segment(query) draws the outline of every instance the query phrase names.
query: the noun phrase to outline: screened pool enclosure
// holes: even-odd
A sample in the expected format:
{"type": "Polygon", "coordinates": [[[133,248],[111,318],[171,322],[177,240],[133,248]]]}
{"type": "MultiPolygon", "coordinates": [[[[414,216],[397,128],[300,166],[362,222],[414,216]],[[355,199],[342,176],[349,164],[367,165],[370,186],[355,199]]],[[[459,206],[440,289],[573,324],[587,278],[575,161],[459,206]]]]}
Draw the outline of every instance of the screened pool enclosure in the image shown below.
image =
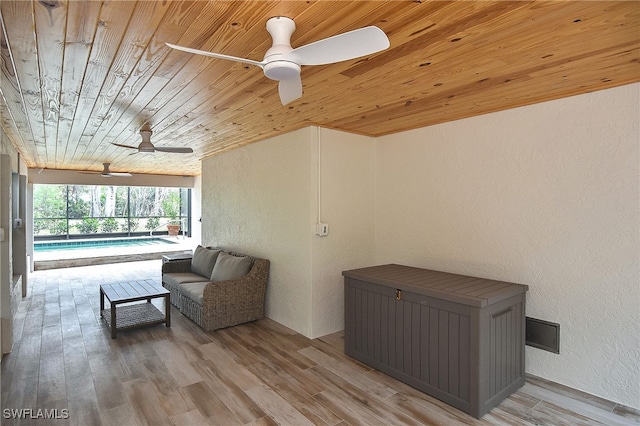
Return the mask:
{"type": "Polygon", "coordinates": [[[178,224],[181,228],[181,234],[189,236],[191,232],[190,213],[191,190],[186,188],[146,187],[90,185],[62,185],[33,184],[34,240],[87,238],[124,237],[167,234],[167,224],[178,224]]]}

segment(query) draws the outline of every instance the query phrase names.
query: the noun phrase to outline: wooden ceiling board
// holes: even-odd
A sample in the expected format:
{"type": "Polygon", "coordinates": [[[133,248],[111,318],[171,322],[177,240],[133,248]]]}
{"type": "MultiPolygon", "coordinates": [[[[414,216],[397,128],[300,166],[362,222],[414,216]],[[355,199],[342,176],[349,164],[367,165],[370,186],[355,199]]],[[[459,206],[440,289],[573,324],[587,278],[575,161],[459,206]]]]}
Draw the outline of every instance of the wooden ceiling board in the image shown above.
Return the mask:
{"type": "MultiPolygon", "coordinates": [[[[67,12],[65,3],[47,3],[47,6],[34,8],[35,26],[38,30],[36,37],[38,68],[40,79],[40,91],[44,129],[44,140],[46,147],[47,157],[52,158],[53,164],[57,165],[56,159],[58,154],[57,134],[58,134],[60,92],[62,77],[62,63],[64,56],[66,21],[67,12]]],[[[64,146],[59,148],[64,151],[64,146]]]]}
{"type": "MultiPolygon", "coordinates": [[[[15,70],[20,93],[19,105],[12,102],[7,105],[14,111],[18,108],[22,108],[27,116],[29,129],[20,134],[24,137],[25,142],[34,145],[37,157],[41,162],[48,160],[46,149],[45,136],[42,111],[42,100],[40,96],[40,80],[38,71],[37,52],[35,36],[33,11],[29,2],[0,2],[0,10],[2,14],[7,46],[10,51],[10,59],[15,70]]],[[[3,95],[11,79],[3,75],[1,82],[3,95]]],[[[16,147],[25,158],[32,161],[28,151],[21,145],[16,147]]],[[[15,146],[17,139],[12,133],[6,134],[15,146]]]]}
{"type": "Polygon", "coordinates": [[[59,114],[57,137],[57,144],[59,148],[56,152],[55,164],[67,164],[71,162],[77,145],[68,143],[75,117],[82,88],[83,80],[91,53],[93,40],[96,32],[99,14],[101,9],[101,3],[89,1],[72,1],[67,4],[69,16],[67,20],[65,46],[62,68],[62,79],[60,91],[59,114]]]}
{"type": "MultiPolygon", "coordinates": [[[[142,31],[134,32],[128,31],[120,44],[120,52],[112,66],[101,92],[103,113],[99,111],[97,116],[101,118],[98,126],[91,136],[93,142],[89,145],[93,150],[85,150],[84,156],[91,158],[113,158],[113,154],[119,152],[123,149],[115,147],[110,142],[124,143],[114,135],[122,135],[121,123],[127,123],[127,111],[152,77],[155,70],[164,56],[155,53],[162,51],[166,54],[164,43],[160,41],[165,36],[157,34],[166,32],[172,34],[185,32],[181,25],[168,22],[163,23],[162,19],[165,15],[174,16],[171,12],[180,11],[181,20],[195,17],[200,11],[199,6],[194,12],[192,8],[183,7],[183,2],[175,2],[170,4],[159,2],[138,3],[132,17],[132,22],[144,22],[146,25],[137,25],[142,31]]],[[[145,123],[141,121],[134,126],[139,129],[145,123]]],[[[137,146],[139,142],[139,135],[138,142],[132,144],[137,146]]],[[[150,95],[145,91],[146,97],[150,95]]]]}
{"type": "MultiPolygon", "coordinates": [[[[178,69],[169,82],[145,108],[147,119],[155,130],[154,134],[157,139],[158,134],[168,136],[167,128],[191,111],[191,107],[199,105],[198,100],[193,100],[194,96],[201,94],[207,98],[211,98],[211,72],[207,67],[217,66],[222,70],[228,69],[229,64],[222,64],[218,61],[213,61],[209,58],[196,55],[186,55],[182,53],[173,51],[167,48],[170,53],[169,57],[177,57],[186,58],[188,62],[182,62],[183,68],[178,69]],[[154,113],[163,108],[164,117],[155,117],[154,113]],[[187,105],[181,104],[181,100],[186,100],[191,104],[187,105]],[[185,73],[177,74],[184,69],[185,73]]],[[[195,45],[186,40],[180,39],[177,43],[191,46],[195,45]]],[[[247,2],[236,2],[231,4],[236,8],[247,2]]],[[[204,46],[197,46],[204,49],[214,49],[204,46]]],[[[231,84],[227,84],[223,87],[235,87],[231,84]]],[[[243,35],[237,31],[236,35],[243,35]]],[[[162,75],[167,75],[165,70],[162,75]]],[[[189,30],[184,34],[190,34],[189,30]]],[[[177,143],[172,140],[172,144],[177,143]]],[[[166,40],[173,42],[175,40],[166,40]]]]}
{"type": "MultiPolygon", "coordinates": [[[[91,51],[85,72],[82,81],[82,88],[78,96],[75,113],[67,142],[67,155],[71,155],[71,159],[64,165],[58,165],[60,169],[101,171],[101,159],[84,158],[85,152],[91,149],[90,144],[93,134],[102,121],[102,116],[98,115],[100,108],[100,103],[104,101],[104,96],[100,96],[104,83],[109,76],[109,71],[125,33],[128,21],[119,17],[129,17],[135,7],[135,2],[109,2],[102,3],[93,40],[91,42],[91,51]]],[[[55,168],[48,164],[43,165],[39,164],[40,168],[55,168]]],[[[118,171],[114,167],[112,171],[118,171]]]]}
{"type": "Polygon", "coordinates": [[[131,22],[138,22],[143,21],[146,25],[136,25],[134,31],[128,29],[124,36],[120,41],[118,53],[114,59],[105,79],[92,114],[100,120],[95,123],[95,128],[91,134],[82,158],[94,158],[102,156],[113,148],[105,139],[123,113],[135,98],[146,82],[152,75],[162,56],[147,53],[154,50],[154,38],[165,15],[171,7],[179,6],[179,3],[168,4],[164,2],[137,2],[132,14],[131,22]]]}
{"type": "MultiPolygon", "coordinates": [[[[586,52],[571,54],[580,51],[571,49],[579,40],[564,37],[552,42],[556,49],[565,52],[563,55],[544,54],[549,50],[537,48],[539,52],[534,54],[529,53],[530,58],[525,62],[515,62],[518,67],[497,67],[498,74],[491,75],[478,72],[485,71],[482,67],[468,66],[481,62],[486,51],[475,49],[470,52],[465,48],[457,58],[452,56],[437,64],[430,64],[428,69],[434,72],[432,81],[437,81],[439,89],[423,92],[428,96],[410,100],[407,110],[397,109],[390,112],[388,108],[382,108],[372,115],[367,116],[371,120],[337,121],[338,128],[356,126],[358,121],[370,128],[373,134],[384,134],[396,132],[396,128],[389,131],[374,126],[386,119],[391,119],[397,124],[404,120],[407,129],[412,127],[412,113],[432,112],[439,105],[449,105],[460,102],[467,103],[472,106],[478,102],[469,102],[475,97],[485,98],[492,105],[482,108],[482,112],[490,112],[584,92],[587,82],[598,80],[602,88],[611,77],[597,78],[610,73],[604,63],[602,68],[594,67],[594,60],[606,53],[611,56],[614,51],[609,47],[597,51],[597,43],[586,52]],[[510,94],[511,101],[502,102],[490,93],[496,90],[510,94]],[[553,75],[562,74],[563,85],[554,84],[553,75]],[[567,79],[573,79],[576,89],[572,91],[567,90],[567,79]],[[535,85],[544,80],[546,90],[535,90],[535,85]],[[522,96],[514,96],[519,89],[518,84],[525,85],[522,96]],[[568,63],[575,74],[569,73],[568,63]],[[509,88],[498,89],[501,84],[509,88]],[[584,59],[588,61],[583,64],[579,63],[584,59]]],[[[626,51],[632,46],[638,46],[637,20],[634,28],[633,24],[625,27],[631,31],[608,34],[609,40],[604,40],[608,46],[619,44],[622,51],[626,51]]],[[[500,60],[507,64],[511,58],[516,58],[522,49],[522,44],[512,42],[500,51],[500,60]]],[[[621,67],[617,83],[610,86],[637,81],[638,73],[629,72],[629,67],[621,67]],[[625,75],[631,79],[625,80],[625,75]]],[[[524,31],[524,38],[527,42],[540,44],[540,33],[532,37],[528,31],[524,31]]],[[[399,85],[405,82],[387,79],[386,83],[394,87],[396,93],[403,93],[399,85]]],[[[448,121],[446,112],[443,118],[433,114],[435,122],[448,121]]],[[[476,114],[472,112],[460,113],[459,118],[476,114]]],[[[638,56],[637,51],[628,60],[637,60],[638,56]]],[[[596,10],[593,16],[598,16],[601,10],[596,10]]],[[[364,92],[363,98],[371,98],[364,92]]],[[[539,18],[544,19],[545,10],[539,18]]],[[[526,51],[536,50],[536,46],[526,51]]]]}
{"type": "Polygon", "coordinates": [[[38,157],[36,146],[29,142],[33,141],[33,137],[29,121],[24,107],[25,103],[22,96],[22,92],[17,79],[17,73],[11,53],[8,47],[6,36],[6,29],[1,11],[0,9],[0,72],[2,85],[2,89],[0,99],[2,103],[0,111],[0,117],[3,129],[10,129],[6,133],[15,135],[16,140],[28,153],[33,159],[38,157]]]}
{"type": "Polygon", "coordinates": [[[3,0],[0,5],[3,33],[1,42],[0,125],[29,167],[74,170],[101,170],[103,162],[112,162],[112,170],[139,173],[199,175],[201,159],[313,124],[365,135],[378,136],[640,81],[640,7],[633,1],[231,1],[147,1],[3,0]],[[335,64],[302,68],[303,97],[283,107],[279,102],[277,82],[267,79],[259,68],[247,64],[194,55],[168,48],[167,42],[260,61],[272,43],[265,24],[271,16],[290,16],[297,24],[291,41],[293,48],[368,25],[378,25],[390,38],[391,48],[377,54],[335,64]],[[187,155],[165,153],[141,154],[112,144],[139,145],[139,129],[146,124],[153,130],[152,142],[159,146],[189,146],[195,153],[187,155]]]}

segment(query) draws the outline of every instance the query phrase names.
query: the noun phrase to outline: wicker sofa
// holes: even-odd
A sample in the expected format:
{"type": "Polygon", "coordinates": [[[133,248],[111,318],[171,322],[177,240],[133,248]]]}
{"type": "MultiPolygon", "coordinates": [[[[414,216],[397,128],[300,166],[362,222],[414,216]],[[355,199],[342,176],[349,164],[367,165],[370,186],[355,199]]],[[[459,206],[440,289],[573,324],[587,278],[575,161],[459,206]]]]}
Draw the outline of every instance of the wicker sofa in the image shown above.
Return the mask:
{"type": "Polygon", "coordinates": [[[170,291],[171,302],[183,314],[208,331],[235,325],[264,318],[264,302],[270,264],[268,260],[227,251],[217,248],[205,248],[198,245],[191,260],[180,260],[167,262],[162,265],[162,285],[170,291]]]}

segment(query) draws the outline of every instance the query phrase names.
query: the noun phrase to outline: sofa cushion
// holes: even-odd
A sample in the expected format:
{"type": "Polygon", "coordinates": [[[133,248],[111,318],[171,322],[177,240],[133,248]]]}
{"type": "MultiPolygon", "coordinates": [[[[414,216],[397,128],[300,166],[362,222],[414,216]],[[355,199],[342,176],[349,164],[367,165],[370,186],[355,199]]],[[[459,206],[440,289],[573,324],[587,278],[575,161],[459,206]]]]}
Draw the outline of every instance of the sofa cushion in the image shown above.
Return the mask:
{"type": "Polygon", "coordinates": [[[211,281],[222,281],[234,279],[241,277],[247,274],[251,268],[252,260],[250,257],[244,256],[236,256],[221,252],[218,257],[211,273],[211,281]]]}
{"type": "Polygon", "coordinates": [[[184,283],[179,286],[179,292],[183,295],[189,298],[198,304],[202,305],[203,301],[203,295],[204,289],[208,282],[196,282],[192,283],[184,283]]]}
{"type": "Polygon", "coordinates": [[[206,278],[210,277],[215,263],[218,256],[221,250],[214,250],[203,247],[200,245],[198,245],[195,250],[192,258],[191,267],[191,272],[198,274],[206,278]]]}
{"type": "Polygon", "coordinates": [[[165,287],[170,289],[172,288],[177,289],[180,285],[184,283],[201,282],[208,282],[208,279],[197,274],[190,272],[177,272],[173,273],[166,273],[162,275],[162,280],[166,285],[165,287]]]}

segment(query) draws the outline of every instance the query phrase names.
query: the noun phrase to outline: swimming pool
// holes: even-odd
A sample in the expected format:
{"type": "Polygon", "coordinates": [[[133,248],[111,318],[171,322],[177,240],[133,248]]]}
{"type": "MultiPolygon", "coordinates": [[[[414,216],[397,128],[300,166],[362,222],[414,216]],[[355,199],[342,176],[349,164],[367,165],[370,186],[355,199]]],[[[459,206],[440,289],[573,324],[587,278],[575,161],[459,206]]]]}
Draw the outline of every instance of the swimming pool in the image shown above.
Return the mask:
{"type": "Polygon", "coordinates": [[[134,247],[145,246],[166,245],[177,244],[177,242],[161,238],[142,237],[142,238],[103,239],[97,240],[70,240],[58,241],[34,242],[34,251],[38,252],[66,250],[77,250],[101,248],[122,247],[134,247]]]}

